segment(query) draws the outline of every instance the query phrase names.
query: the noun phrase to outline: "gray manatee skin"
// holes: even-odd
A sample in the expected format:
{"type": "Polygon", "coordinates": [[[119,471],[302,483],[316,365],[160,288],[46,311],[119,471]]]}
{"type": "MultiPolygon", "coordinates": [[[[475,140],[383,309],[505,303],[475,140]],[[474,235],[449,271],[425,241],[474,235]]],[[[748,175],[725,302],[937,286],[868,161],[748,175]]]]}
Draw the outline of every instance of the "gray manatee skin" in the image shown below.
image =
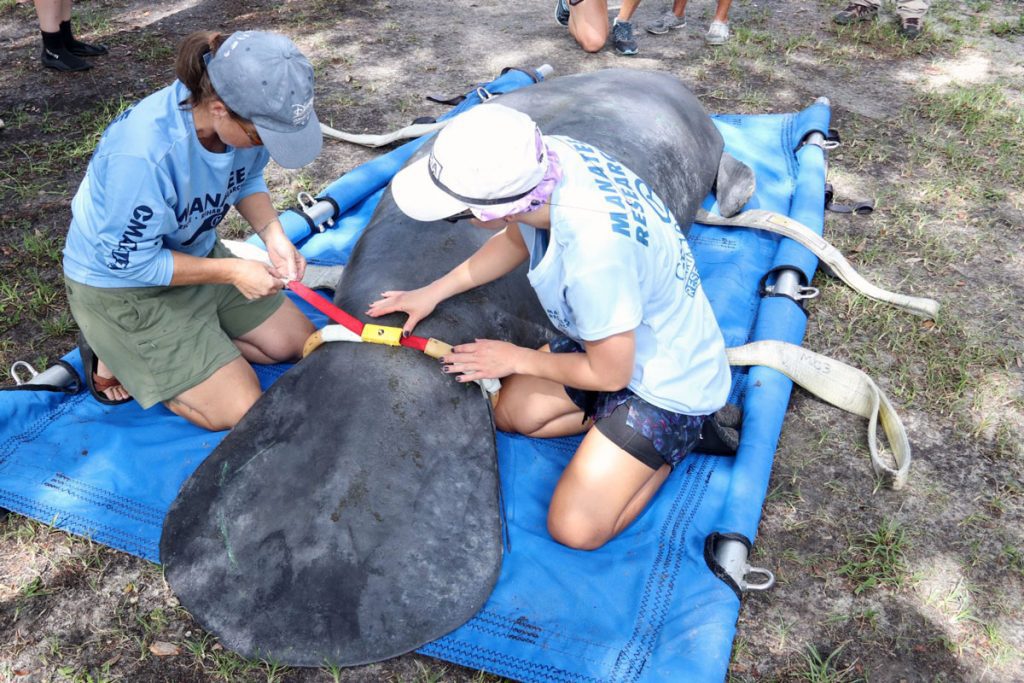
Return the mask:
{"type": "MultiPolygon", "coordinates": [[[[439,362],[415,351],[372,344],[325,344],[282,376],[184,485],[165,519],[160,551],[166,577],[184,607],[227,647],[246,656],[267,658],[291,666],[358,665],[403,654],[460,626],[482,607],[500,574],[503,540],[494,430],[489,404],[475,385],[459,384],[440,371],[439,362]]],[[[696,99],[678,80],[665,74],[614,70],[560,78],[500,97],[500,102],[532,114],[546,134],[566,134],[599,147],[646,179],[686,227],[713,185],[722,151],[722,139],[696,99]]],[[[467,223],[417,223],[401,214],[387,191],[351,258],[337,290],[336,304],[369,323],[363,312],[384,290],[416,288],[449,271],[492,235],[467,223]]],[[[443,303],[415,332],[457,344],[477,337],[503,339],[534,348],[546,342],[554,333],[521,270],[443,303]]],[[[372,322],[400,326],[405,316],[396,314],[372,322]]]]}

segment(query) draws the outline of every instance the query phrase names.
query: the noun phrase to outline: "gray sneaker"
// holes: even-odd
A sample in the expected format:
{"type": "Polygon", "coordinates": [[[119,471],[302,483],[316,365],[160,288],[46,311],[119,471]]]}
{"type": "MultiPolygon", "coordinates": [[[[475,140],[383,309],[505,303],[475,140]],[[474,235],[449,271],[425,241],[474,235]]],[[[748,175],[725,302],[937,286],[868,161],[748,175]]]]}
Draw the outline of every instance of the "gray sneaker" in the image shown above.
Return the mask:
{"type": "Polygon", "coordinates": [[[570,12],[567,0],[556,0],[555,17],[558,24],[567,27],[569,23],[570,12]]]}
{"type": "Polygon", "coordinates": [[[620,21],[616,19],[612,28],[612,40],[614,49],[620,54],[625,55],[635,55],[638,51],[637,43],[634,37],[633,26],[632,22],[620,21]]]}
{"type": "Polygon", "coordinates": [[[711,45],[722,45],[730,38],[730,32],[727,22],[713,21],[710,25],[704,40],[711,45]]]}
{"type": "Polygon", "coordinates": [[[667,33],[671,30],[681,28],[686,25],[685,16],[678,17],[670,11],[662,17],[646,25],[645,30],[649,33],[656,35],[662,35],[667,33]]]}

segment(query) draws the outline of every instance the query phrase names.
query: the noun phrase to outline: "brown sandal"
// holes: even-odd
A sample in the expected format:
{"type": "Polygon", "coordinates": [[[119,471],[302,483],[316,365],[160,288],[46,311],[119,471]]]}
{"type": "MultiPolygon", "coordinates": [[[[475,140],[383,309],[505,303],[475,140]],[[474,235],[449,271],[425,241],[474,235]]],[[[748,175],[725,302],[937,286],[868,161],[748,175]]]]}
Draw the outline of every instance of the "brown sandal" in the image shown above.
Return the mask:
{"type": "Polygon", "coordinates": [[[123,399],[110,399],[103,392],[115,387],[122,386],[120,381],[115,377],[105,378],[97,374],[98,359],[87,343],[83,335],[79,332],[78,341],[87,387],[96,400],[105,405],[119,405],[131,401],[131,397],[123,399]]]}

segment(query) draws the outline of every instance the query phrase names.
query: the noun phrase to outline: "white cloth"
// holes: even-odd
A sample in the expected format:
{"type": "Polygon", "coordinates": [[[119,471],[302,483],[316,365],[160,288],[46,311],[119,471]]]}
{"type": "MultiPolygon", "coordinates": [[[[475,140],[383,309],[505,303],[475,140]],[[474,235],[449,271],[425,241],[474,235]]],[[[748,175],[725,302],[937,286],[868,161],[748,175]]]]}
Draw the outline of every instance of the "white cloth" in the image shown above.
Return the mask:
{"type": "Polygon", "coordinates": [[[730,373],[723,338],[703,289],[686,238],[665,203],[635,173],[593,147],[563,136],[546,137],[562,160],[563,178],[551,197],[551,233],[524,225],[519,225],[530,253],[529,279],[552,323],[565,335],[580,342],[598,340],[635,329],[637,356],[629,389],[649,403],[677,413],[693,415],[711,414],[725,404],[730,387],[730,373]]]}

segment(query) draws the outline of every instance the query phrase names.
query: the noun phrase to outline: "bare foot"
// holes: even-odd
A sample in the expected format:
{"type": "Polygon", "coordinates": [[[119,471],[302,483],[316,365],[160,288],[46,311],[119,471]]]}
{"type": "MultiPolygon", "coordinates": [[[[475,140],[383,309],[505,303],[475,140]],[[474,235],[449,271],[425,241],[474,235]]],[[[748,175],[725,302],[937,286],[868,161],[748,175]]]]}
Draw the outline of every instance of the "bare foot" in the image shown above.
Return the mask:
{"type": "MultiPolygon", "coordinates": [[[[109,400],[124,400],[132,397],[123,386],[119,384],[102,391],[109,400]]],[[[109,379],[113,378],[113,374],[109,368],[101,360],[97,358],[97,369],[95,375],[104,379],[109,379]]]]}

